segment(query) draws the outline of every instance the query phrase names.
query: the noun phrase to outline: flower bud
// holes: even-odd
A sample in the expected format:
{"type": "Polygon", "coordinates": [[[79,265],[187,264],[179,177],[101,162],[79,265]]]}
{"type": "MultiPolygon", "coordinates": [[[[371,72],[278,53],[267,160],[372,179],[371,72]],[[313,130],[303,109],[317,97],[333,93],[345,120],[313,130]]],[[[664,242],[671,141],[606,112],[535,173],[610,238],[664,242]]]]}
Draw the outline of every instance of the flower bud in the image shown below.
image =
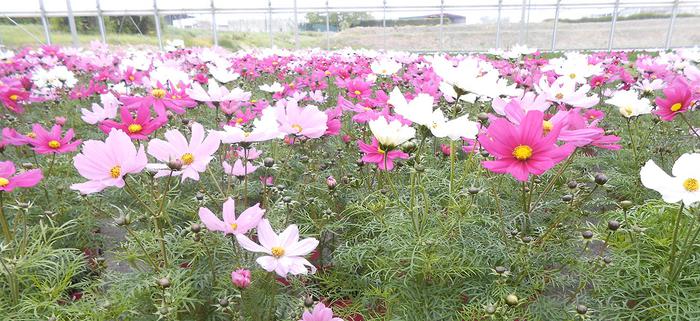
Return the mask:
{"type": "Polygon", "coordinates": [[[201,225],[196,223],[193,223],[190,227],[191,232],[195,233],[199,233],[201,230],[201,225]]]}
{"type": "Polygon", "coordinates": [[[619,229],[620,225],[620,223],[616,220],[611,220],[609,221],[608,222],[608,229],[612,231],[615,231],[619,229]]]}
{"type": "Polygon", "coordinates": [[[567,187],[570,189],[574,189],[578,187],[578,182],[577,182],[574,180],[567,182],[567,187]]]}
{"type": "Polygon", "coordinates": [[[473,187],[469,187],[468,192],[469,194],[474,195],[479,193],[480,192],[480,188],[472,186],[473,187]]]}
{"type": "Polygon", "coordinates": [[[166,288],[170,287],[171,284],[168,278],[166,277],[159,279],[157,283],[162,288],[166,288]]]}
{"type": "Polygon", "coordinates": [[[244,269],[237,269],[231,273],[231,277],[232,281],[233,284],[240,289],[244,289],[250,286],[251,282],[251,274],[250,270],[244,269]]]}
{"type": "Polygon", "coordinates": [[[326,179],[326,183],[329,189],[330,190],[334,190],[337,185],[337,182],[333,176],[328,176],[326,179]]]}
{"type": "Polygon", "coordinates": [[[275,162],[275,160],[274,159],[270,157],[266,157],[263,162],[265,167],[270,168],[274,166],[275,162]]]}
{"type": "Polygon", "coordinates": [[[580,304],[576,306],[576,312],[581,315],[585,315],[588,311],[588,310],[587,306],[580,304]]]}
{"type": "Polygon", "coordinates": [[[489,119],[488,114],[487,114],[483,112],[477,115],[478,120],[482,123],[486,123],[488,120],[489,119]]]}
{"type": "Polygon", "coordinates": [[[562,196],[562,201],[565,202],[569,202],[573,200],[573,196],[569,194],[562,196]]]}
{"type": "Polygon", "coordinates": [[[627,210],[631,208],[634,204],[633,202],[626,200],[620,202],[620,207],[625,210],[627,210]]]}
{"type": "Polygon", "coordinates": [[[229,302],[227,298],[223,298],[219,300],[219,305],[224,308],[228,306],[229,304],[229,302]]]}
{"type": "Polygon", "coordinates": [[[178,159],[173,160],[169,161],[167,163],[168,168],[173,171],[180,171],[182,168],[184,164],[182,160],[178,159]]]}
{"type": "Polygon", "coordinates": [[[584,231],[583,230],[582,234],[581,234],[584,239],[591,239],[594,235],[592,231],[588,230],[584,231]]]}
{"type": "Polygon", "coordinates": [[[508,305],[513,306],[517,305],[519,300],[517,296],[513,294],[510,294],[506,296],[505,300],[508,305]]]}
{"type": "Polygon", "coordinates": [[[115,223],[119,226],[125,226],[130,224],[131,222],[129,216],[122,215],[115,219],[115,223]]]}
{"type": "Polygon", "coordinates": [[[314,304],[314,300],[312,296],[310,295],[309,295],[305,297],[304,302],[304,306],[308,308],[311,308],[314,304]]]}
{"type": "Polygon", "coordinates": [[[608,178],[605,174],[599,173],[597,174],[596,174],[594,179],[595,183],[599,185],[603,185],[607,183],[608,179],[608,178]]]}

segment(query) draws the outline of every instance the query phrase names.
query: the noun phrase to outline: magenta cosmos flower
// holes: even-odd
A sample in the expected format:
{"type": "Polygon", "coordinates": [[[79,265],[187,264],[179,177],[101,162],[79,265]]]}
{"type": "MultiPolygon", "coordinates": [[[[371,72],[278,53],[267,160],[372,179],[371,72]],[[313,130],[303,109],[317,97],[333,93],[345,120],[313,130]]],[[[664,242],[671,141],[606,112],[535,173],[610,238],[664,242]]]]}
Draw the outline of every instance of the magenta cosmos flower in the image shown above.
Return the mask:
{"type": "Polygon", "coordinates": [[[266,210],[261,209],[258,203],[244,211],[236,219],[235,212],[235,203],[233,199],[229,198],[223,205],[223,221],[221,220],[207,208],[201,207],[200,206],[199,213],[200,220],[204,223],[208,230],[222,232],[225,234],[244,234],[258,225],[266,210]]]}
{"type": "Polygon", "coordinates": [[[324,304],[319,302],[315,306],[311,312],[307,311],[304,312],[300,321],[343,321],[342,318],[333,317],[333,313],[331,308],[327,308],[324,304]]]}
{"type": "Polygon", "coordinates": [[[299,241],[299,233],[297,225],[289,225],[283,232],[278,235],[274,232],[268,220],[263,218],[257,228],[258,238],[260,244],[255,243],[243,234],[235,234],[240,246],[249,251],[263,253],[268,255],[257,258],[256,262],[264,269],[269,272],[275,271],[281,277],[286,277],[287,274],[295,275],[308,273],[307,266],[311,269],[311,273],[315,273],[316,269],[313,265],[304,258],[316,248],[319,242],[314,238],[309,238],[299,241]]]}
{"type": "Polygon", "coordinates": [[[109,133],[114,128],[118,129],[126,133],[130,138],[138,140],[143,140],[148,138],[148,136],[167,122],[167,118],[151,118],[150,106],[142,105],[137,108],[135,118],[127,107],[121,107],[120,111],[121,119],[121,123],[108,119],[99,124],[99,128],[105,133],[109,133]]]}
{"type": "Polygon", "coordinates": [[[655,101],[658,107],[654,114],[658,115],[663,121],[672,121],[675,117],[675,116],[688,110],[692,102],[692,92],[686,82],[680,78],[675,79],[671,85],[663,90],[665,97],[666,98],[656,97],[655,101]]]}
{"type": "Polygon", "coordinates": [[[361,160],[366,163],[375,163],[381,171],[382,170],[391,171],[394,167],[393,161],[398,158],[401,159],[408,159],[409,155],[400,150],[396,149],[387,151],[382,149],[377,139],[373,137],[371,145],[359,140],[357,141],[358,147],[364,154],[361,160]]]}
{"type": "Polygon", "coordinates": [[[148,153],[162,163],[158,164],[149,164],[149,168],[159,170],[155,177],[161,177],[170,175],[171,171],[166,165],[168,162],[178,160],[182,162],[182,168],[179,170],[172,171],[172,175],[177,176],[181,175],[183,182],[187,177],[195,180],[199,180],[199,173],[205,171],[207,166],[213,157],[212,155],[218,150],[220,143],[219,137],[215,134],[211,134],[205,137],[205,131],[202,125],[198,123],[193,123],[191,129],[192,134],[189,143],[183,134],[177,130],[170,130],[165,133],[166,141],[159,139],[154,139],[149,142],[148,147],[148,153]]]}
{"type": "Polygon", "coordinates": [[[89,194],[99,192],[108,187],[116,187],[121,188],[125,185],[124,176],[127,174],[135,174],[141,172],[147,164],[147,158],[143,146],[136,148],[127,134],[120,130],[116,129],[112,129],[104,142],[95,140],[86,141],[83,145],[82,153],[74,156],[74,165],[80,175],[88,179],[85,183],[72,184],[70,188],[78,191],[83,194],[89,194]]]}
{"type": "Polygon", "coordinates": [[[544,114],[539,111],[529,111],[518,127],[504,119],[498,119],[492,122],[485,134],[479,135],[478,140],[487,151],[497,159],[490,161],[484,161],[482,166],[496,173],[508,173],[520,181],[527,181],[530,174],[540,175],[568,157],[576,147],[568,143],[560,147],[555,144],[562,128],[561,124],[553,127],[547,135],[543,137],[544,127],[544,114]]]}
{"type": "Polygon", "coordinates": [[[16,169],[14,163],[11,161],[0,162],[0,192],[12,192],[14,189],[19,187],[24,188],[32,187],[38,184],[43,179],[43,175],[40,169],[34,169],[16,174],[16,169]]]}
{"type": "Polygon", "coordinates": [[[145,96],[122,96],[120,99],[128,109],[133,109],[139,107],[148,107],[152,106],[160,118],[167,118],[166,111],[170,110],[178,114],[182,114],[185,112],[185,108],[191,108],[196,106],[196,102],[187,95],[186,90],[186,86],[181,82],[176,86],[165,87],[159,81],[154,89],[152,89],[149,95],[145,96]]]}
{"type": "Polygon", "coordinates": [[[72,128],[66,131],[65,136],[61,137],[62,131],[62,127],[59,125],[54,125],[50,131],[45,130],[40,124],[34,124],[32,127],[32,132],[36,135],[30,142],[35,152],[39,154],[47,154],[54,153],[61,154],[74,151],[81,142],[82,141],[78,140],[71,142],[74,136],[74,132],[72,128]]]}

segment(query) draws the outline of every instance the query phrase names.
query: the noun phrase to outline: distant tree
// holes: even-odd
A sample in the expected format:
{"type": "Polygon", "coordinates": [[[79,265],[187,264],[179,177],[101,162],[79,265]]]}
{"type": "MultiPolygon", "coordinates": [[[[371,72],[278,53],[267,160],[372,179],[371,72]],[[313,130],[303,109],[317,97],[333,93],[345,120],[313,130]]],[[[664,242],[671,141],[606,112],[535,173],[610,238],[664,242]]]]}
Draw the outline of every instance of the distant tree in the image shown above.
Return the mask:
{"type": "MultiPolygon", "coordinates": [[[[338,27],[340,29],[346,29],[357,26],[363,21],[374,20],[374,17],[370,13],[366,12],[329,12],[329,25],[338,27]]],[[[306,19],[309,24],[320,24],[325,25],[326,21],[326,15],[315,12],[311,12],[306,14],[306,19]]]]}

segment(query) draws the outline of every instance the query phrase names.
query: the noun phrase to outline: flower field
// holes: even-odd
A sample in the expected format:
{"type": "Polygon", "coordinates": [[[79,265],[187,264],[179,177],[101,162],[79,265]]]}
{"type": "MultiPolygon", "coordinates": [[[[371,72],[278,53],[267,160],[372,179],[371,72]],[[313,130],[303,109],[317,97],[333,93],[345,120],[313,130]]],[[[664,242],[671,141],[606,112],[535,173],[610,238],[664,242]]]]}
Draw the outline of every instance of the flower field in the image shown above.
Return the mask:
{"type": "Polygon", "coordinates": [[[165,51],[110,47],[97,43],[82,49],[53,46],[0,52],[0,226],[0,320],[290,320],[295,321],[388,320],[700,320],[700,64],[700,51],[688,49],[660,52],[543,53],[523,47],[469,55],[431,55],[360,50],[320,51],[263,50],[231,52],[218,48],[185,48],[174,43],[165,51]]]}

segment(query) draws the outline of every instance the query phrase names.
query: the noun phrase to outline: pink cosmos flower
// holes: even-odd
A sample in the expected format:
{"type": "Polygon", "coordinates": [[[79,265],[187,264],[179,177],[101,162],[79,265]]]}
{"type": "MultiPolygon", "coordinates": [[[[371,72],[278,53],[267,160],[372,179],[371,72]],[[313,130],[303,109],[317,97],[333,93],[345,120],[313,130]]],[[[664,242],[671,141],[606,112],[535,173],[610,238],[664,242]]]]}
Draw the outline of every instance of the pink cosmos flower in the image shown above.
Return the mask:
{"type": "Polygon", "coordinates": [[[281,277],[285,277],[289,274],[295,275],[308,273],[307,267],[311,268],[311,274],[315,273],[316,269],[311,263],[307,261],[304,257],[313,251],[319,243],[315,238],[307,238],[299,241],[299,233],[297,225],[290,225],[283,232],[278,235],[273,231],[268,219],[262,219],[257,228],[258,238],[260,244],[255,243],[243,234],[235,234],[240,246],[249,251],[268,254],[267,255],[257,258],[256,262],[264,269],[269,272],[275,271],[281,277]]]}
{"type": "Polygon", "coordinates": [[[137,140],[143,140],[147,139],[149,135],[158,129],[166,123],[168,119],[157,117],[159,118],[152,118],[149,106],[142,105],[137,108],[135,117],[132,117],[132,114],[126,106],[120,108],[121,124],[111,119],[104,120],[99,124],[99,128],[105,133],[109,133],[113,129],[118,129],[126,133],[131,138],[137,140]]]}
{"type": "Polygon", "coordinates": [[[244,289],[250,286],[251,282],[251,274],[250,270],[244,269],[238,269],[234,271],[231,274],[232,283],[237,287],[241,289],[244,289]]]}
{"type": "Polygon", "coordinates": [[[43,175],[41,169],[34,169],[16,174],[16,169],[14,163],[11,161],[0,162],[0,192],[12,192],[14,189],[19,187],[24,188],[32,187],[38,184],[43,179],[43,175]]]}
{"type": "Polygon", "coordinates": [[[496,160],[482,162],[484,167],[496,173],[509,173],[519,181],[527,181],[530,174],[540,175],[554,166],[569,156],[575,148],[571,143],[559,147],[555,144],[562,128],[561,124],[551,129],[548,135],[543,136],[544,114],[539,111],[529,111],[518,127],[504,119],[498,119],[492,122],[485,133],[478,136],[479,142],[491,155],[495,156],[496,160]]]}
{"type": "Polygon", "coordinates": [[[11,128],[2,128],[2,134],[3,144],[7,145],[20,146],[26,145],[31,143],[32,139],[37,136],[33,132],[26,135],[19,134],[15,129],[11,128]]]}
{"type": "Polygon", "coordinates": [[[176,113],[181,114],[185,112],[185,108],[196,107],[196,102],[185,93],[186,85],[180,83],[176,86],[164,87],[159,81],[154,89],[152,89],[149,95],[145,96],[122,96],[120,99],[128,109],[133,109],[143,107],[148,107],[152,106],[160,118],[166,118],[166,110],[171,110],[176,113]]]}
{"type": "Polygon", "coordinates": [[[89,194],[99,192],[108,187],[116,187],[121,188],[125,185],[124,176],[127,174],[135,174],[141,172],[146,165],[147,159],[143,144],[136,149],[128,135],[119,129],[112,129],[104,142],[95,140],[88,140],[83,145],[82,152],[74,157],[73,162],[80,175],[88,179],[85,183],[72,184],[70,188],[78,191],[83,194],[89,194]]]}
{"type": "Polygon", "coordinates": [[[383,150],[376,138],[372,138],[372,144],[367,144],[360,140],[357,141],[359,149],[364,153],[362,160],[367,163],[376,163],[378,168],[381,170],[391,171],[394,167],[393,160],[398,158],[403,159],[408,159],[409,155],[400,150],[396,149],[388,151],[383,150]]]}
{"type": "Polygon", "coordinates": [[[326,132],[328,116],[317,107],[312,105],[308,105],[300,108],[295,100],[291,100],[286,102],[286,106],[277,106],[277,120],[280,125],[279,129],[282,133],[298,136],[305,136],[309,138],[319,138],[326,132]]]}
{"type": "Polygon", "coordinates": [[[172,175],[177,176],[181,175],[183,182],[187,177],[195,180],[199,180],[199,173],[205,171],[214,154],[218,149],[220,142],[218,135],[212,133],[205,138],[205,132],[203,126],[198,123],[193,123],[191,128],[192,134],[189,143],[185,137],[179,130],[170,130],[165,133],[166,141],[159,139],[152,139],[148,145],[148,153],[162,163],[158,164],[148,164],[149,168],[159,170],[155,177],[161,177],[170,175],[171,171],[166,164],[171,161],[180,160],[183,165],[181,170],[172,171],[172,175]]]}
{"type": "Polygon", "coordinates": [[[331,308],[327,308],[324,304],[319,302],[315,305],[314,309],[310,312],[306,311],[303,313],[301,321],[343,321],[342,318],[333,317],[333,313],[331,308]]]}
{"type": "Polygon", "coordinates": [[[346,81],[338,80],[338,85],[342,88],[346,88],[348,92],[348,96],[353,97],[351,98],[361,99],[369,97],[372,93],[371,84],[362,80],[360,77],[352,79],[346,81]]]}
{"type": "Polygon", "coordinates": [[[692,101],[692,93],[687,83],[680,78],[678,78],[672,82],[670,86],[666,87],[663,91],[666,98],[656,97],[655,101],[658,107],[659,108],[653,113],[657,115],[664,121],[672,121],[676,115],[687,111],[691,105],[692,101]]]}
{"type": "Polygon", "coordinates": [[[225,234],[244,234],[258,225],[266,210],[261,209],[258,203],[244,211],[236,219],[235,212],[235,201],[229,197],[223,205],[223,221],[221,220],[207,208],[201,207],[199,209],[199,217],[209,231],[215,231],[222,232],[225,234]]]}
{"type": "Polygon", "coordinates": [[[225,173],[229,175],[239,177],[243,177],[249,174],[254,172],[259,166],[254,166],[251,162],[247,162],[247,166],[244,166],[241,159],[237,159],[232,167],[228,162],[224,161],[222,163],[223,168],[225,173]]]}
{"type": "Polygon", "coordinates": [[[33,132],[36,136],[30,141],[34,151],[39,154],[47,154],[54,153],[61,154],[74,151],[81,142],[82,141],[78,140],[71,142],[74,136],[74,132],[72,128],[67,130],[64,137],[61,136],[62,127],[59,125],[54,125],[50,132],[46,130],[39,124],[34,124],[32,127],[33,132]]]}

